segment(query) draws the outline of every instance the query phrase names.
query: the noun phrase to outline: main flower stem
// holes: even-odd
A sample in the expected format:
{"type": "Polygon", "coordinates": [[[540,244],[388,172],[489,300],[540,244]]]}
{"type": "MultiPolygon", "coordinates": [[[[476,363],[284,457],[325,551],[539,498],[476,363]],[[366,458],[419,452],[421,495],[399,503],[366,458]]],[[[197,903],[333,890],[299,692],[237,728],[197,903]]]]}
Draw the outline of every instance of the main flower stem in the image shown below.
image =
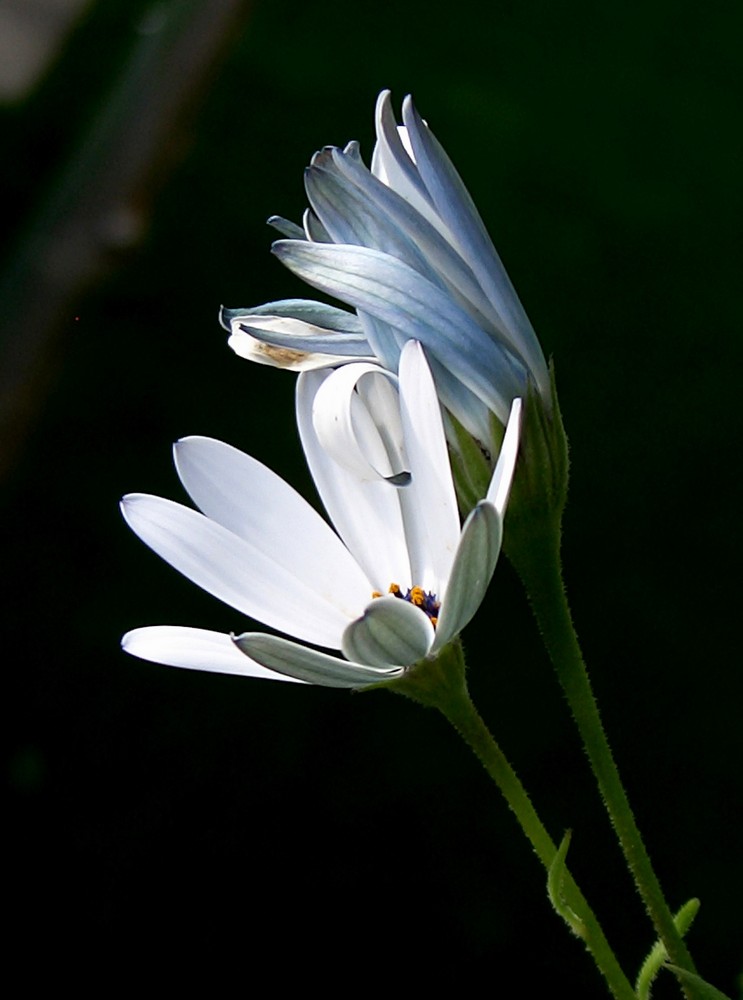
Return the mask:
{"type": "MultiPolygon", "coordinates": [[[[558,531],[544,531],[542,538],[530,538],[530,545],[520,547],[513,561],[526,589],[551,659],[579,730],[603,799],[641,898],[672,963],[689,972],[695,972],[693,961],[678,931],[645,847],[609,745],[572,621],[562,577],[559,535],[558,531]]],[[[688,987],[683,988],[689,997],[688,987]]]]}
{"type": "MultiPolygon", "coordinates": [[[[502,793],[537,855],[549,874],[552,870],[558,849],[540,819],[522,783],[484,723],[471,700],[464,677],[464,659],[460,643],[456,641],[443,650],[436,662],[423,662],[402,679],[388,686],[428,707],[436,707],[455,728],[477,756],[502,793]]],[[[611,993],[616,1000],[635,1000],[634,990],[621,968],[594,914],[570,873],[565,868],[561,888],[565,904],[578,917],[581,928],[580,935],[607,983],[611,993]]]]}

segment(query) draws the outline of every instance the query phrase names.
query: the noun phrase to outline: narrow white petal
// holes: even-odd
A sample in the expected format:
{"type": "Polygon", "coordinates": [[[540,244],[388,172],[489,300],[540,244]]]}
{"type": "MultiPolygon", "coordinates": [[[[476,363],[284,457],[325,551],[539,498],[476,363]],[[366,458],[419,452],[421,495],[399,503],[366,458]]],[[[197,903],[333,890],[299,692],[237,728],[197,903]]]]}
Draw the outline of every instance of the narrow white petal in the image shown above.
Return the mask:
{"type": "Polygon", "coordinates": [[[367,481],[337,463],[321,446],[314,427],[312,414],[315,395],[329,373],[313,372],[301,374],[297,383],[297,420],[301,439],[309,467],[322,502],[340,536],[373,585],[366,599],[371,598],[371,590],[387,591],[389,583],[410,580],[410,569],[397,491],[384,481],[367,481]]]}
{"type": "MultiPolygon", "coordinates": [[[[366,601],[359,598],[368,585],[359,571],[357,577],[332,579],[325,593],[316,587],[317,583],[328,584],[322,563],[315,564],[308,560],[302,542],[303,524],[286,525],[286,531],[295,541],[295,566],[281,566],[262,545],[258,535],[252,544],[196,511],[158,497],[134,494],[124,498],[121,506],[125,519],[138,536],[165,560],[199,586],[228,605],[269,626],[305,641],[331,648],[338,648],[342,631],[346,624],[358,616],[366,601]]],[[[271,496],[265,496],[262,509],[270,508],[271,496]]]]}
{"type": "Polygon", "coordinates": [[[287,681],[298,680],[268,669],[248,657],[237,648],[229,635],[211,631],[186,627],[168,626],[152,626],[129,631],[122,639],[121,643],[123,651],[140,658],[169,666],[272,680],[287,681]]]}
{"type": "Polygon", "coordinates": [[[286,679],[294,679],[317,685],[338,688],[357,688],[393,679],[403,673],[402,669],[380,669],[346,661],[291,642],[282,638],[259,633],[247,633],[233,638],[235,644],[246,656],[263,664],[267,671],[273,671],[286,675],[286,679]]]}
{"type": "Polygon", "coordinates": [[[311,587],[313,592],[348,613],[368,601],[369,581],[338,537],[309,503],[270,469],[250,456],[220,441],[203,437],[189,437],[176,443],[174,450],[176,468],[184,486],[195,503],[205,515],[240,537],[272,563],[311,587]]]}
{"type": "Polygon", "coordinates": [[[367,607],[362,617],[349,625],[343,635],[342,650],[346,657],[377,667],[394,666],[409,666],[425,657],[431,648],[434,638],[434,630],[430,620],[424,612],[405,600],[394,597],[381,597],[372,601],[367,607]]]}
{"type": "Polygon", "coordinates": [[[409,341],[403,350],[400,363],[400,398],[406,450],[411,472],[411,485],[400,496],[402,506],[414,584],[440,595],[448,579],[459,540],[460,530],[458,511],[440,408],[433,379],[421,345],[415,341],[409,341]]]}
{"type": "Polygon", "coordinates": [[[487,500],[491,502],[502,517],[505,513],[518,455],[522,415],[522,402],[521,398],[515,398],[512,404],[511,411],[496,465],[486,496],[487,500]]]}
{"type": "Polygon", "coordinates": [[[502,521],[500,515],[493,505],[487,501],[481,501],[470,514],[465,523],[447,588],[442,598],[441,614],[438,620],[434,650],[440,649],[463,629],[477,611],[483,599],[495,569],[502,541],[502,521]]]}

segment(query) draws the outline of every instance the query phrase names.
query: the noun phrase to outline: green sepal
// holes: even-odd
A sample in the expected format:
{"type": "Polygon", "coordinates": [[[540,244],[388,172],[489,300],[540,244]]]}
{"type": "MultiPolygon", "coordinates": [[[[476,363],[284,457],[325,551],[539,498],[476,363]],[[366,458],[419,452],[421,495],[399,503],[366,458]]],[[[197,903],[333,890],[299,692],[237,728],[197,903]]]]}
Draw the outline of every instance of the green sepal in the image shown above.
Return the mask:
{"type": "MultiPolygon", "coordinates": [[[[452,472],[460,510],[463,520],[485,496],[492,476],[494,462],[491,453],[466,430],[452,414],[446,413],[446,429],[452,472]]],[[[504,433],[502,425],[493,417],[491,421],[492,445],[499,445],[504,433]]]]}
{"type": "Polygon", "coordinates": [[[702,1000],[732,1000],[729,996],[725,994],[696,974],[688,971],[677,966],[667,963],[664,967],[670,970],[680,979],[682,983],[687,985],[695,990],[695,995],[702,1000]]]}
{"type": "MultiPolygon", "coordinates": [[[[656,941],[642,965],[636,981],[635,990],[639,1000],[649,1000],[654,979],[667,960],[667,953],[662,941],[656,941]]],[[[683,905],[674,916],[674,924],[682,937],[686,935],[700,907],[700,901],[693,897],[683,905]]]]}
{"type": "Polygon", "coordinates": [[[523,578],[521,564],[540,557],[541,548],[548,539],[559,544],[562,516],[567,498],[569,471],[568,441],[565,432],[556,391],[554,364],[550,362],[551,407],[546,407],[540,395],[530,387],[525,406],[521,449],[509,501],[504,549],[509,559],[523,578]]]}
{"type": "MultiPolygon", "coordinates": [[[[530,560],[539,559],[544,544],[559,545],[562,514],[567,499],[569,468],[568,445],[556,391],[554,364],[549,362],[551,399],[548,405],[534,387],[530,384],[525,401],[520,450],[506,515],[504,551],[523,579],[530,560]]],[[[490,440],[485,443],[477,441],[448,413],[447,430],[453,474],[460,508],[464,517],[486,494],[504,431],[500,423],[492,417],[490,440]]]]}
{"type": "Polygon", "coordinates": [[[572,831],[568,830],[562,840],[553,860],[548,869],[547,890],[549,899],[557,913],[562,917],[576,936],[586,938],[586,926],[580,917],[566,901],[563,890],[563,884],[566,871],[566,858],[572,835],[572,831]]]}

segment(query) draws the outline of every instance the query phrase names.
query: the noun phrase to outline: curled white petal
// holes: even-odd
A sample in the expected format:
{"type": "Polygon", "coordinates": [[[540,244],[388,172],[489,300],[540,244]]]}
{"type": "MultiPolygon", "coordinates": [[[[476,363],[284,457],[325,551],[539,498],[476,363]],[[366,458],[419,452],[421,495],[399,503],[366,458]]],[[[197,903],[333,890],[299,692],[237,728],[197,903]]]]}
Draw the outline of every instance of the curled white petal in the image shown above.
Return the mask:
{"type": "Polygon", "coordinates": [[[381,479],[399,481],[405,472],[404,444],[397,389],[397,377],[375,365],[363,364],[352,364],[336,370],[325,379],[316,392],[312,412],[313,425],[320,444],[336,462],[368,480],[381,479]]]}

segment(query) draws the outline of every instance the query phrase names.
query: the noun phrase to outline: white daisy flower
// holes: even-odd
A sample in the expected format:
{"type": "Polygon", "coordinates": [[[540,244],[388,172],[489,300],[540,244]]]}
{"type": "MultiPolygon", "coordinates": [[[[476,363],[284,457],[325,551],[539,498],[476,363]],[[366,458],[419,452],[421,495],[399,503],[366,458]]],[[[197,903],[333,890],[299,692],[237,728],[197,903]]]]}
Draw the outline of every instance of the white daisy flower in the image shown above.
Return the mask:
{"type": "Polygon", "coordinates": [[[369,363],[301,374],[297,389],[297,415],[301,439],[318,492],[333,523],[334,529],[292,488],[258,461],[221,442],[197,436],[179,441],[175,447],[175,468],[200,512],[159,497],[131,494],[122,500],[123,517],[143,541],[184,575],[237,611],[299,641],[254,631],[235,636],[186,627],[158,626],[137,629],[124,636],[121,646],[133,655],[172,666],[348,688],[362,687],[399,677],[416,662],[434,657],[472,619],[490,582],[500,550],[503,518],[518,451],[521,401],[515,400],[488,493],[460,527],[439,402],[421,344],[411,340],[401,353],[399,378],[369,363]]]}

